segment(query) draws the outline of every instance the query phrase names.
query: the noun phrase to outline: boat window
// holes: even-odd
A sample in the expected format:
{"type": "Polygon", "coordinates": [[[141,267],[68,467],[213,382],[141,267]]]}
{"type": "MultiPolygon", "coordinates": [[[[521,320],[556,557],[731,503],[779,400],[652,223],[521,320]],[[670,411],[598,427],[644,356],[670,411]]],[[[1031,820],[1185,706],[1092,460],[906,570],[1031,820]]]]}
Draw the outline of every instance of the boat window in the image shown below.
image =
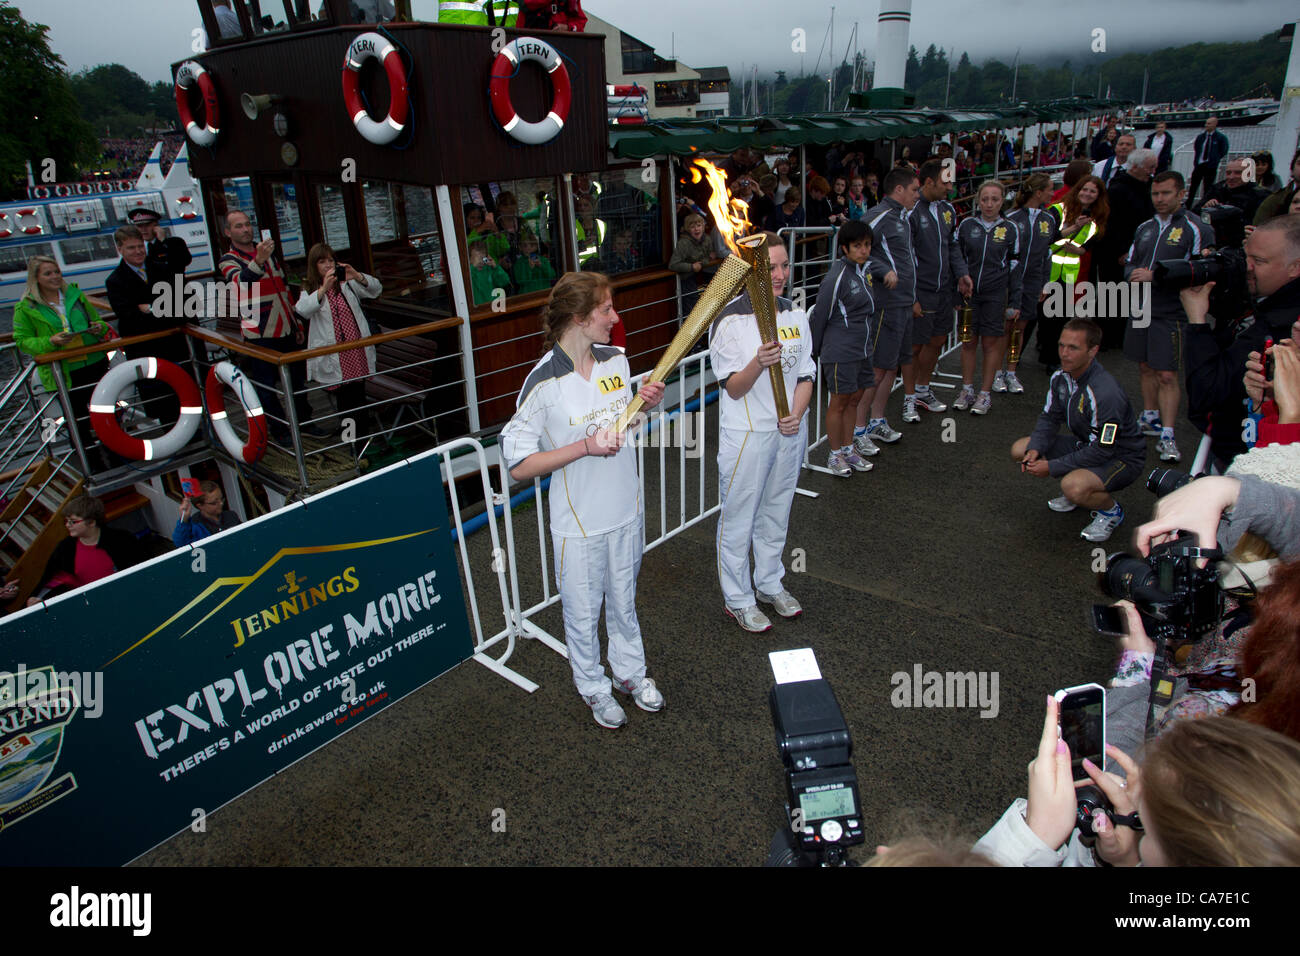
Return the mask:
{"type": "Polygon", "coordinates": [[[54,257],[53,243],[34,243],[23,245],[0,247],[0,273],[26,273],[29,257],[38,256],[54,257]]]}
{"type": "Polygon", "coordinates": [[[278,0],[243,0],[246,4],[255,35],[284,31],[288,29],[288,24],[284,18],[285,14],[284,5],[278,0]]]}
{"type": "Polygon", "coordinates": [[[228,213],[238,210],[248,215],[256,233],[259,232],[259,224],[251,189],[251,181],[247,176],[221,180],[221,193],[223,201],[223,208],[217,210],[219,223],[216,231],[221,237],[225,238],[225,218],[228,213]]]}
{"type": "Polygon", "coordinates": [[[306,253],[300,214],[294,186],[290,183],[271,182],[271,194],[277,221],[280,257],[287,273],[291,275],[300,274],[305,267],[306,253]]]}
{"type": "Polygon", "coordinates": [[[555,203],[558,198],[557,181],[552,177],[485,183],[461,187],[460,192],[466,232],[466,260],[469,264],[474,305],[483,305],[493,301],[496,288],[504,288],[507,296],[549,290],[563,273],[563,261],[555,203]]]}
{"type": "Polygon", "coordinates": [[[334,250],[336,258],[344,258],[350,255],[352,247],[352,240],[349,231],[342,189],[338,186],[327,184],[317,184],[315,188],[317,208],[324,231],[324,242],[334,250]]]}
{"type": "Polygon", "coordinates": [[[64,264],[71,265],[85,263],[94,261],[119,258],[113,237],[108,235],[71,239],[61,240],[60,247],[64,264]]]}
{"type": "Polygon", "coordinates": [[[662,231],[658,191],[659,176],[649,183],[645,182],[643,167],[637,166],[629,169],[573,174],[573,192],[580,267],[585,270],[596,270],[615,276],[649,266],[664,266],[662,231]]]}
{"type": "Polygon", "coordinates": [[[348,0],[348,14],[352,23],[378,23],[393,20],[396,14],[394,0],[348,0]]]}
{"type": "Polygon", "coordinates": [[[382,297],[403,303],[450,313],[451,307],[442,256],[442,245],[432,188],[375,180],[362,181],[366,225],[374,272],[383,284],[382,297]]]}

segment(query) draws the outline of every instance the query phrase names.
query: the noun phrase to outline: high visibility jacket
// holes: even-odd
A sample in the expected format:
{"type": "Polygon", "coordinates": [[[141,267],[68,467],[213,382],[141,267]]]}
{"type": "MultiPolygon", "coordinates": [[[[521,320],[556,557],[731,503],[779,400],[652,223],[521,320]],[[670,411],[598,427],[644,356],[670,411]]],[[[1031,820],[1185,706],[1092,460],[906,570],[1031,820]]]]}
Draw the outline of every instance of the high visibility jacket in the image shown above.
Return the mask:
{"type": "MultiPolygon", "coordinates": [[[[1081,255],[1068,250],[1067,245],[1072,244],[1082,246],[1097,234],[1097,226],[1094,220],[1069,238],[1062,238],[1053,243],[1051,249],[1051,265],[1050,282],[1058,282],[1073,283],[1077,282],[1080,270],[1081,255]]],[[[1064,203],[1058,203],[1050,208],[1056,212],[1062,230],[1066,225],[1064,203]]]]}
{"type": "Polygon", "coordinates": [[[485,26],[489,25],[487,6],[491,1],[495,25],[510,28],[515,28],[519,13],[518,3],[514,0],[440,0],[438,22],[445,23],[455,23],[485,26]]]}
{"type": "Polygon", "coordinates": [[[575,222],[580,268],[585,268],[587,264],[598,257],[600,249],[605,240],[607,228],[605,221],[598,218],[595,219],[596,235],[589,237],[580,221],[575,222]]]}

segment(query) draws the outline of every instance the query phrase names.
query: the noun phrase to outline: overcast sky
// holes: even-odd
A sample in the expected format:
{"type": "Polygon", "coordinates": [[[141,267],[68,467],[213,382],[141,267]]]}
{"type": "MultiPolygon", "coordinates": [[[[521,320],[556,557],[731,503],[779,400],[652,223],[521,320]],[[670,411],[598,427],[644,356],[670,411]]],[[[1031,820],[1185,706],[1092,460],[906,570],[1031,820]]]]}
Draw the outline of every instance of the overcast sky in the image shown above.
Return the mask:
{"type": "MultiPolygon", "coordinates": [[[[1077,65],[1092,56],[1093,29],[1105,29],[1108,53],[1175,45],[1189,42],[1254,39],[1297,17],[1297,0],[1065,0],[981,0],[977,7],[967,0],[914,0],[910,43],[923,52],[928,44],[969,52],[977,63],[995,55],[1010,62],[1019,46],[1025,59],[1033,60],[1035,51],[1056,50],[1077,65]]],[[[734,76],[757,63],[761,75],[782,68],[793,74],[812,71],[827,34],[832,4],[805,0],[732,0],[710,3],[699,0],[584,0],[584,8],[655,47],[662,57],[673,53],[689,67],[728,65],[734,76]],[[804,29],[808,51],[802,58],[791,51],[791,30],[804,29]]],[[[15,0],[25,19],[49,25],[54,49],[73,71],[108,62],[120,62],[152,81],[170,79],[169,64],[189,54],[192,29],[200,25],[196,0],[15,0]]],[[[880,0],[845,0],[835,4],[834,59],[838,63],[848,47],[856,18],[859,48],[875,59],[876,23],[880,0]]],[[[415,16],[436,20],[436,0],[413,0],[415,16]]],[[[827,71],[828,54],[823,53],[820,73],[827,71]]]]}

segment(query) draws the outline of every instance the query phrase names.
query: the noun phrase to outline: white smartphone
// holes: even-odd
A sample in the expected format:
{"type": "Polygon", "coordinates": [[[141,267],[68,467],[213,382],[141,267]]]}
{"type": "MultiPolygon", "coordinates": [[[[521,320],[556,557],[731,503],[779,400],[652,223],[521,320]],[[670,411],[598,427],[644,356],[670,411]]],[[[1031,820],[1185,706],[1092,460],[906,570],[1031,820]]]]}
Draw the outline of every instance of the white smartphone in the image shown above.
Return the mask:
{"type": "Polygon", "coordinates": [[[1059,705],[1059,734],[1070,750],[1074,780],[1090,779],[1081,765],[1085,757],[1098,767],[1104,766],[1106,739],[1105,710],[1105,690],[1101,685],[1090,683],[1056,691],[1054,696],[1059,705]]]}
{"type": "Polygon", "coordinates": [[[262,229],[260,233],[262,242],[268,240],[272,238],[272,234],[271,230],[267,229],[262,229]]]}

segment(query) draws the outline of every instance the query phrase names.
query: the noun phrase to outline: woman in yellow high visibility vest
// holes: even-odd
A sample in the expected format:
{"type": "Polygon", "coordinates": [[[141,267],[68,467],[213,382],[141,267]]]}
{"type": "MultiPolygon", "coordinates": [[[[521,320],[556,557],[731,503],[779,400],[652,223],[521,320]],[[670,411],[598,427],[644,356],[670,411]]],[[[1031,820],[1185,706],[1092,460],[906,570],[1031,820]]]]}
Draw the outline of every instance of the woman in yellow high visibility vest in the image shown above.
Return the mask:
{"type": "Polygon", "coordinates": [[[440,0],[438,22],[489,26],[488,7],[489,1],[492,8],[494,24],[501,27],[514,28],[518,20],[519,6],[516,0],[440,0]]]}
{"type": "Polygon", "coordinates": [[[1104,232],[1109,210],[1105,186],[1098,177],[1089,175],[1082,178],[1053,208],[1061,224],[1059,240],[1052,245],[1051,259],[1052,267],[1049,281],[1073,284],[1079,280],[1081,260],[1085,252],[1084,245],[1104,232]]]}

